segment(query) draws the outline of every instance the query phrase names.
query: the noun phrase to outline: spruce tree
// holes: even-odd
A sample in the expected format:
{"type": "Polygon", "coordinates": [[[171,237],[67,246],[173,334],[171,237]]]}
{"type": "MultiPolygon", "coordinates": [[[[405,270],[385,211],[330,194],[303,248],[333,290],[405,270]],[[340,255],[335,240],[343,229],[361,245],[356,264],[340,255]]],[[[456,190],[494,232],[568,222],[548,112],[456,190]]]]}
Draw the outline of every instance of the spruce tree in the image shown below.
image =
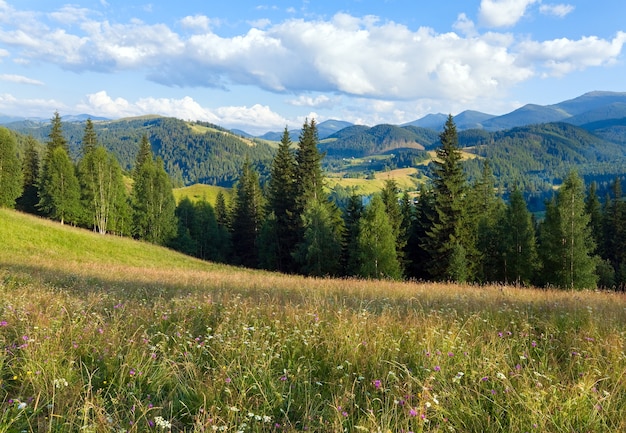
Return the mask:
{"type": "Polygon", "coordinates": [[[0,126],[0,207],[14,208],[16,200],[23,192],[23,183],[21,165],[17,155],[17,145],[14,137],[8,129],[0,126]]]}
{"type": "Polygon", "coordinates": [[[49,134],[49,139],[47,143],[46,142],[47,146],[50,151],[57,147],[62,147],[66,152],[69,156],[69,146],[67,141],[63,134],[62,127],[62,122],[61,117],[58,111],[55,112],[51,121],[51,130],[49,134]]]}
{"type": "Polygon", "coordinates": [[[96,148],[98,144],[97,135],[95,131],[93,123],[90,118],[88,118],[85,125],[84,134],[82,141],[82,155],[83,157],[96,148]]]}
{"type": "Polygon", "coordinates": [[[81,209],[80,204],[80,188],[75,168],[69,156],[69,149],[67,141],[63,135],[61,117],[56,111],[51,121],[52,125],[47,144],[38,187],[39,202],[38,207],[44,214],[58,220],[64,225],[65,221],[76,223],[80,218],[81,209]]]}
{"type": "Polygon", "coordinates": [[[40,175],[40,155],[38,149],[41,145],[30,135],[26,137],[25,155],[22,163],[23,183],[23,193],[16,201],[16,206],[19,210],[30,213],[35,214],[39,212],[37,205],[39,201],[38,194],[38,186],[40,175]]]}
{"type": "Polygon", "coordinates": [[[343,234],[330,207],[326,204],[316,200],[312,200],[302,216],[304,230],[303,239],[294,253],[294,258],[301,268],[302,273],[313,276],[333,276],[338,274],[340,270],[340,262],[342,247],[341,243],[343,234]]]}
{"type": "Polygon", "coordinates": [[[257,242],[264,218],[264,204],[259,182],[259,175],[252,167],[250,161],[246,158],[236,189],[233,202],[231,221],[232,240],[233,248],[238,264],[248,267],[255,268],[259,266],[258,255],[258,247],[257,242]]]}
{"type": "Polygon", "coordinates": [[[396,240],[392,223],[386,211],[384,203],[380,195],[375,195],[365,210],[359,224],[358,247],[360,263],[359,275],[365,278],[382,279],[380,278],[399,279],[402,273],[396,250],[396,240]]]}
{"type": "Polygon", "coordinates": [[[480,179],[475,182],[470,191],[467,209],[466,224],[464,224],[464,237],[469,240],[465,243],[468,247],[467,256],[474,279],[484,282],[496,281],[496,271],[501,253],[498,247],[501,243],[499,226],[504,212],[504,203],[496,194],[494,178],[489,161],[485,159],[480,179]]]}
{"type": "Polygon", "coordinates": [[[603,246],[602,250],[606,259],[611,263],[615,271],[615,283],[622,288],[626,282],[626,203],[623,199],[623,195],[621,186],[621,182],[619,178],[615,178],[612,187],[612,196],[605,204],[605,210],[603,220],[603,246]]]}
{"type": "Polygon", "coordinates": [[[556,199],[547,205],[545,219],[540,232],[541,236],[540,248],[543,265],[543,275],[546,283],[567,289],[595,288],[597,283],[596,267],[598,259],[592,254],[595,248],[589,225],[589,215],[585,212],[584,197],[584,187],[582,181],[575,172],[571,172],[567,177],[558,192],[556,199]]]}
{"type": "Polygon", "coordinates": [[[64,147],[60,146],[49,149],[40,181],[39,190],[39,207],[45,215],[57,220],[63,224],[66,222],[74,223],[78,222],[81,213],[80,198],[80,188],[78,178],[76,177],[75,168],[68,155],[64,147]]]}
{"type": "Polygon", "coordinates": [[[349,199],[344,214],[344,223],[345,227],[344,236],[342,257],[343,269],[344,274],[348,276],[355,276],[359,274],[360,268],[360,263],[358,245],[359,223],[363,213],[364,209],[362,196],[353,193],[349,199]]]}
{"type": "Polygon", "coordinates": [[[298,241],[299,217],[296,206],[296,161],[291,149],[291,142],[288,129],[285,127],[277,153],[272,162],[271,175],[268,184],[267,215],[274,215],[268,219],[268,224],[264,231],[265,261],[265,267],[283,272],[295,272],[292,254],[298,241]],[[268,252],[271,244],[273,252],[268,252]],[[271,254],[272,259],[268,259],[271,254]]]}
{"type": "Polygon", "coordinates": [[[318,140],[317,126],[315,120],[311,120],[304,123],[299,140],[299,146],[296,152],[296,166],[295,173],[296,195],[296,209],[298,214],[302,215],[307,206],[313,201],[323,202],[327,200],[323,190],[323,175],[321,167],[321,163],[323,156],[317,148],[318,140]]]}
{"type": "Polygon", "coordinates": [[[137,238],[157,244],[165,245],[175,236],[177,227],[175,212],[176,205],[173,195],[171,182],[164,168],[163,161],[159,158],[155,161],[152,154],[147,136],[143,136],[133,175],[134,182],[131,200],[133,209],[133,233],[137,238]]]}
{"type": "Polygon", "coordinates": [[[537,264],[536,239],[531,215],[527,208],[521,191],[516,189],[511,192],[502,227],[502,250],[504,282],[518,285],[525,285],[530,284],[533,278],[537,264]]]}
{"type": "MultiPolygon", "coordinates": [[[[457,253],[455,257],[459,257],[459,251],[466,251],[465,243],[469,240],[463,238],[463,225],[466,214],[465,209],[466,181],[461,162],[461,153],[459,149],[457,131],[451,115],[449,115],[443,131],[440,135],[441,146],[437,151],[437,159],[433,162],[432,175],[434,202],[434,213],[424,240],[424,246],[430,256],[430,262],[429,269],[431,276],[437,280],[448,280],[453,279],[450,268],[453,251],[457,253]]],[[[458,259],[456,264],[458,268],[458,259]]]]}

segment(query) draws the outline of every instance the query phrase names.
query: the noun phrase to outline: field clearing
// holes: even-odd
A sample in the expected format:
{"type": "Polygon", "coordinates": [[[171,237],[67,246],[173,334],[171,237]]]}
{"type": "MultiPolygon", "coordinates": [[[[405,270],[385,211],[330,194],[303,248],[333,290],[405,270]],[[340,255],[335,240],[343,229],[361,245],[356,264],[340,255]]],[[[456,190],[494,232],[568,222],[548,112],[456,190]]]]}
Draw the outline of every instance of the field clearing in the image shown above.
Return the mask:
{"type": "Polygon", "coordinates": [[[188,197],[193,202],[204,200],[211,204],[213,206],[215,206],[217,196],[220,191],[224,194],[226,202],[229,202],[232,194],[232,189],[228,188],[211,185],[201,184],[195,184],[189,186],[178,188],[174,188],[173,192],[176,202],[179,203],[184,197],[188,197]]]}
{"type": "Polygon", "coordinates": [[[414,168],[404,168],[383,172],[377,172],[374,179],[352,178],[348,178],[326,177],[325,181],[328,188],[332,189],[338,184],[346,188],[353,188],[357,194],[368,195],[374,194],[381,191],[384,187],[386,180],[391,179],[395,180],[400,190],[416,190],[423,181],[414,176],[418,174],[418,170],[414,168]]]}
{"type": "Polygon", "coordinates": [[[626,297],[620,293],[554,291],[495,286],[480,287],[430,283],[315,279],[242,269],[203,262],[151,245],[71,228],[0,208],[0,340],[4,349],[0,357],[0,431],[192,431],[294,432],[298,431],[429,432],[613,432],[626,430],[626,297]]]}

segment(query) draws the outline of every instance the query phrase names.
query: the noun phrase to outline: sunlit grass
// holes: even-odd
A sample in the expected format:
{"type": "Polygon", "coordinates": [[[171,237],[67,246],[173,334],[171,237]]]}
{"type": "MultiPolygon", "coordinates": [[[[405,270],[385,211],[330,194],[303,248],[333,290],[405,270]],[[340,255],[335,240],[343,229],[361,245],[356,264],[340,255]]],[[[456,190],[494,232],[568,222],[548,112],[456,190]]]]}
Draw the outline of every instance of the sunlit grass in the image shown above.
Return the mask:
{"type": "Polygon", "coordinates": [[[208,202],[213,206],[215,206],[218,193],[222,192],[227,202],[230,201],[232,193],[232,189],[223,187],[201,184],[196,184],[188,186],[172,189],[177,203],[181,201],[183,197],[188,197],[193,202],[203,200],[208,202]]]}
{"type": "Polygon", "coordinates": [[[613,432],[626,430],[626,339],[626,301],[623,294],[464,286],[446,284],[382,282],[302,278],[208,264],[148,245],[69,228],[0,209],[0,336],[1,346],[0,431],[246,431],[487,432],[613,432]]]}

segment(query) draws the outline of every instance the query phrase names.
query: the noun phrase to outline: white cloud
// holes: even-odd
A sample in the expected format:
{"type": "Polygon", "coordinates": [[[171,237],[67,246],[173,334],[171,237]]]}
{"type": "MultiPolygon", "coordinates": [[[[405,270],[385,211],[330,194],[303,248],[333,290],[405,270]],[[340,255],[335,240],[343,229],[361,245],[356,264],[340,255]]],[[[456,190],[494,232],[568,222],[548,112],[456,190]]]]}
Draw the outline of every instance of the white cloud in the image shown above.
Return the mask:
{"type": "MultiPolygon", "coordinates": [[[[123,24],[89,18],[97,15],[68,6],[59,10],[57,17],[66,22],[74,16],[83,16],[79,26],[52,28],[43,23],[37,24],[37,15],[13,10],[0,0],[0,22],[9,23],[0,27],[0,44],[12,51],[0,52],[0,57],[10,55],[22,64],[49,62],[66,69],[104,73],[115,71],[139,71],[152,81],[169,86],[182,87],[228,87],[234,84],[255,86],[269,91],[295,95],[308,95],[329,92],[378,100],[408,101],[417,99],[454,101],[466,103],[480,99],[485,95],[495,98],[506,93],[512,86],[543,73],[554,75],[588,67],[609,64],[622,53],[622,35],[610,40],[590,36],[579,40],[557,39],[553,41],[517,41],[512,33],[496,32],[479,33],[474,24],[465,14],[460,14],[453,28],[458,32],[438,33],[427,27],[415,29],[373,16],[357,17],[341,12],[327,20],[288,19],[276,24],[265,23],[242,34],[229,37],[220,36],[210,27],[217,23],[203,15],[187,16],[178,21],[179,26],[191,32],[178,32],[164,24],[148,24],[136,19],[123,24]],[[14,19],[22,13],[26,20],[14,19]]],[[[501,27],[514,25],[537,0],[482,0],[479,19],[488,26],[501,27]]],[[[183,117],[221,115],[194,105],[192,100],[145,100],[146,105],[161,106],[165,110],[183,113],[183,117]]],[[[330,107],[336,98],[301,96],[287,101],[295,106],[330,107]]],[[[234,107],[233,111],[271,122],[278,120],[260,106],[234,107]]],[[[124,102],[105,98],[100,101],[102,109],[124,110],[124,102]]],[[[141,111],[141,107],[136,103],[128,103],[128,110],[141,111]]]]}
{"type": "Polygon", "coordinates": [[[572,5],[568,4],[542,4],[539,9],[542,14],[551,15],[556,16],[562,18],[572,12],[576,8],[572,5]]]}
{"type": "Polygon", "coordinates": [[[194,30],[209,31],[211,27],[211,24],[219,24],[219,22],[208,17],[203,15],[195,15],[193,16],[187,16],[180,20],[181,25],[185,28],[194,30]]]}
{"type": "Polygon", "coordinates": [[[467,17],[465,13],[458,14],[457,21],[453,25],[454,29],[467,36],[477,36],[477,33],[474,22],[467,17]]]}
{"type": "Polygon", "coordinates": [[[481,0],[479,14],[481,23],[489,27],[509,27],[515,25],[524,15],[528,7],[541,0],[481,0]]]}
{"type": "Polygon", "coordinates": [[[612,40],[604,40],[597,37],[583,37],[577,41],[564,38],[541,42],[527,41],[520,44],[521,55],[518,60],[520,63],[535,64],[540,64],[544,70],[543,76],[561,76],[572,71],[584,69],[588,67],[605,65],[614,63],[622,51],[623,46],[626,42],[626,33],[619,31],[612,40]]]}
{"type": "Polygon", "coordinates": [[[85,21],[90,13],[90,10],[85,8],[80,8],[70,5],[66,5],[57,11],[50,13],[50,17],[56,21],[63,24],[72,24],[85,21]]]}
{"type": "Polygon", "coordinates": [[[285,118],[274,112],[267,106],[256,104],[250,107],[244,106],[230,106],[222,107],[212,110],[202,106],[191,97],[187,96],[179,99],[146,97],[133,102],[121,97],[113,98],[104,91],[100,91],[96,93],[87,95],[85,100],[75,108],[75,112],[86,112],[98,116],[117,118],[137,116],[151,114],[155,114],[182,119],[206,121],[230,128],[245,128],[247,132],[262,133],[272,128],[282,129],[287,122],[285,118]]]}
{"type": "Polygon", "coordinates": [[[302,95],[297,98],[286,101],[291,105],[300,107],[304,106],[311,107],[318,107],[329,108],[335,105],[335,101],[327,95],[319,95],[315,97],[302,95]]]}
{"type": "Polygon", "coordinates": [[[5,81],[11,82],[19,84],[38,85],[42,85],[45,84],[41,81],[29,78],[24,76],[11,74],[0,74],[0,80],[5,81]]]}
{"type": "Polygon", "coordinates": [[[41,117],[43,112],[45,116],[49,116],[56,110],[65,111],[67,108],[64,103],[51,99],[20,99],[8,93],[0,94],[0,112],[9,113],[19,113],[19,115],[27,117],[41,117]]]}
{"type": "Polygon", "coordinates": [[[0,48],[0,58],[3,57],[7,57],[9,56],[9,52],[7,50],[0,48]]]}

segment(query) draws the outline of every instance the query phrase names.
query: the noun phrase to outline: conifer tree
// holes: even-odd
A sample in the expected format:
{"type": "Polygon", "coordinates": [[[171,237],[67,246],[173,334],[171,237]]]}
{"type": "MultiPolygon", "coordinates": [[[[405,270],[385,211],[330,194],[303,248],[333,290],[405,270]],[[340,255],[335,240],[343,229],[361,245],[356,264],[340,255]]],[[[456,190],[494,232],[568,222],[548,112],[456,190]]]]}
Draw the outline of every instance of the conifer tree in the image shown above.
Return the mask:
{"type": "Polygon", "coordinates": [[[277,153],[272,162],[271,175],[268,184],[267,214],[272,216],[267,219],[267,226],[264,230],[264,238],[265,256],[264,260],[266,268],[273,269],[283,272],[295,272],[292,254],[298,241],[298,229],[300,222],[296,207],[296,161],[291,149],[291,141],[287,127],[285,127],[277,153]],[[270,254],[270,245],[273,250],[270,254]],[[272,259],[268,259],[271,254],[272,259]]]}
{"type": "Polygon", "coordinates": [[[502,250],[504,281],[506,283],[513,283],[516,285],[525,285],[531,283],[534,275],[537,264],[537,259],[536,240],[531,215],[527,208],[522,192],[515,188],[510,195],[509,204],[506,209],[504,220],[502,226],[502,250]]]}
{"type": "Polygon", "coordinates": [[[0,126],[0,207],[14,208],[16,200],[23,192],[23,185],[21,165],[17,155],[17,147],[15,139],[8,129],[0,126]]]}
{"type": "Polygon", "coordinates": [[[297,213],[302,215],[306,207],[313,201],[323,202],[327,200],[323,190],[323,175],[321,167],[321,161],[323,157],[317,148],[318,140],[317,126],[314,119],[309,122],[305,120],[299,139],[299,147],[296,152],[296,166],[295,173],[296,195],[296,205],[297,213]]]}
{"type": "Polygon", "coordinates": [[[155,161],[152,154],[147,136],[143,135],[133,175],[134,182],[131,200],[133,209],[133,233],[137,238],[158,244],[165,245],[175,236],[177,224],[175,214],[176,206],[172,190],[171,182],[163,166],[163,161],[159,158],[155,161]]]}
{"type": "Polygon", "coordinates": [[[218,192],[216,197],[215,212],[218,225],[219,226],[227,229],[229,226],[229,211],[227,206],[225,197],[224,193],[220,190],[218,192]]]}
{"type": "Polygon", "coordinates": [[[300,266],[302,273],[313,276],[320,276],[337,275],[340,270],[340,261],[342,248],[341,243],[343,234],[341,229],[327,204],[316,200],[312,200],[302,216],[304,230],[303,239],[294,253],[294,258],[300,266]]]}
{"type": "Polygon", "coordinates": [[[603,225],[604,244],[602,250],[606,259],[610,261],[615,271],[615,281],[618,286],[623,287],[626,282],[626,203],[623,199],[623,194],[619,177],[614,180],[612,187],[612,196],[605,204],[604,220],[603,225]]]}
{"type": "Polygon", "coordinates": [[[494,178],[489,161],[485,159],[480,179],[475,182],[470,191],[467,209],[466,224],[464,224],[464,236],[467,240],[467,257],[474,279],[484,282],[491,281],[496,281],[496,276],[501,254],[499,247],[501,243],[499,225],[503,217],[504,209],[504,203],[496,194],[494,178]]]}
{"type": "Polygon", "coordinates": [[[16,200],[16,207],[22,211],[34,214],[38,213],[37,205],[39,201],[38,194],[38,186],[40,175],[40,157],[38,149],[40,145],[30,134],[26,139],[25,153],[22,165],[23,181],[23,194],[16,200]]]}
{"type": "Polygon", "coordinates": [[[84,134],[82,141],[82,155],[83,157],[95,149],[98,145],[97,135],[95,131],[93,123],[90,118],[88,118],[85,125],[84,134]]]}
{"type": "Polygon", "coordinates": [[[51,121],[51,130],[49,134],[49,139],[47,143],[47,146],[50,151],[57,147],[62,147],[66,152],[69,156],[69,146],[67,141],[63,134],[62,127],[62,122],[61,117],[58,111],[55,112],[51,121]]]}
{"type": "Polygon", "coordinates": [[[405,272],[407,277],[422,280],[430,278],[432,274],[429,269],[430,265],[431,257],[427,249],[428,244],[427,239],[427,233],[435,217],[435,201],[432,187],[422,184],[419,191],[413,214],[414,214],[409,231],[408,235],[405,272]]]}
{"type": "Polygon", "coordinates": [[[456,127],[450,114],[440,136],[441,146],[437,151],[437,157],[433,164],[432,173],[434,204],[434,213],[424,240],[424,246],[430,256],[430,262],[429,269],[431,276],[437,280],[448,280],[452,278],[450,266],[454,250],[458,268],[458,259],[460,251],[466,252],[465,244],[468,240],[463,238],[463,226],[465,215],[466,178],[461,163],[461,153],[458,146],[458,139],[456,127]]]}
{"type": "Polygon", "coordinates": [[[595,288],[597,283],[596,268],[597,258],[593,256],[594,246],[589,225],[589,217],[584,208],[584,187],[582,181],[575,172],[571,172],[565,180],[559,191],[555,200],[547,206],[545,219],[540,232],[541,236],[540,248],[543,265],[543,275],[547,283],[563,288],[575,289],[586,288],[595,288]]]}
{"type": "Polygon", "coordinates": [[[257,241],[262,225],[264,217],[264,202],[259,183],[259,175],[252,167],[249,159],[246,159],[234,195],[231,220],[232,242],[235,256],[239,264],[248,267],[254,268],[259,266],[257,241]]]}
{"type": "Polygon", "coordinates": [[[81,210],[80,203],[80,188],[75,168],[69,156],[68,149],[68,144],[63,134],[61,118],[58,112],[55,112],[43,162],[38,188],[39,201],[38,206],[43,213],[54,219],[59,220],[63,225],[65,221],[73,223],[78,222],[81,210]]]}
{"type": "Polygon", "coordinates": [[[358,246],[359,223],[363,213],[364,209],[362,196],[353,193],[349,199],[344,214],[344,223],[345,227],[342,258],[343,268],[344,274],[348,276],[355,276],[359,274],[360,268],[360,262],[358,246]]]}
{"type": "Polygon", "coordinates": [[[78,178],[76,177],[75,168],[68,155],[64,147],[59,146],[49,149],[40,182],[39,193],[40,200],[38,205],[44,214],[59,221],[63,224],[66,222],[75,223],[79,220],[81,211],[80,202],[80,188],[78,178]]]}
{"type": "Polygon", "coordinates": [[[358,247],[360,262],[360,277],[379,279],[384,278],[397,279],[401,278],[401,270],[396,251],[396,239],[393,232],[393,226],[386,211],[384,203],[380,195],[375,195],[365,210],[359,224],[358,247]]]}

